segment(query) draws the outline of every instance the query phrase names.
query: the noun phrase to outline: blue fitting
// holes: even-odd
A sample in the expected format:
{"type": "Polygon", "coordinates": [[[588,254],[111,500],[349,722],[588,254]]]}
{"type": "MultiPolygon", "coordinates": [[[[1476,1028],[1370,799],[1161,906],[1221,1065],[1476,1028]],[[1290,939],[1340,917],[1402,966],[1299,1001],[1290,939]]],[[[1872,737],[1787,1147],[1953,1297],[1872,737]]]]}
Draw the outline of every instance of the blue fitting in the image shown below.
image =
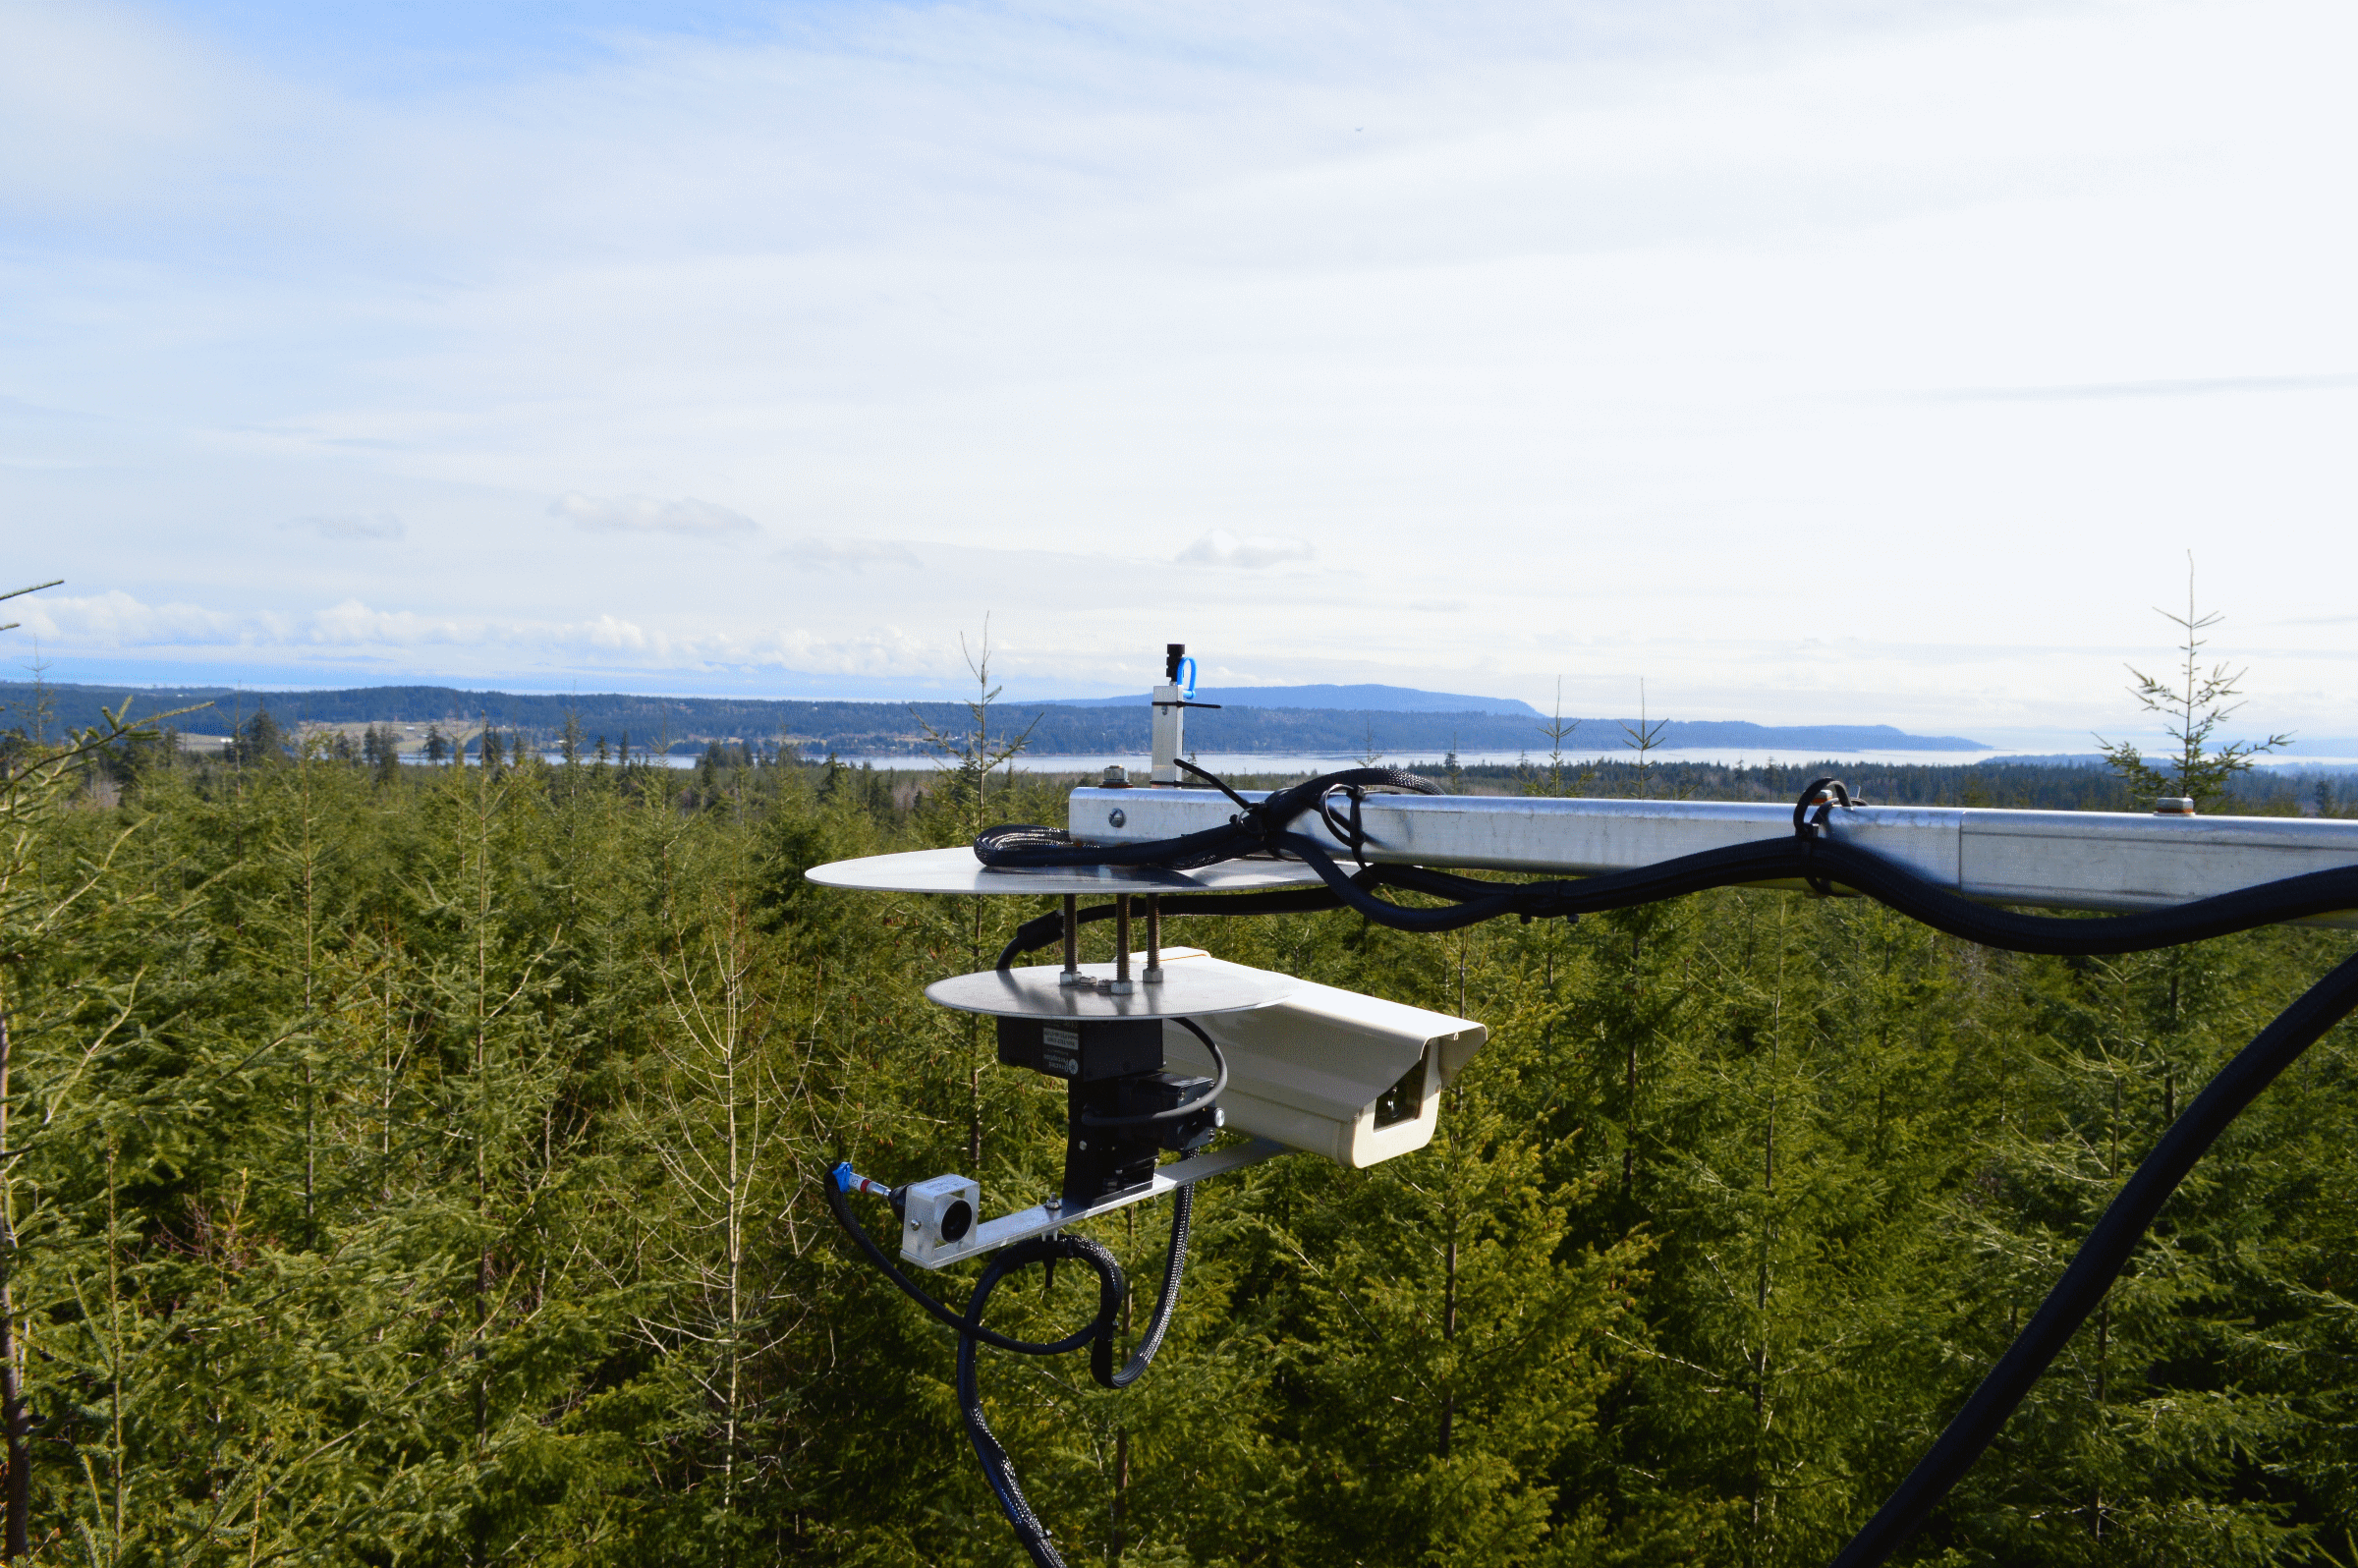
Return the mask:
{"type": "Polygon", "coordinates": [[[893,1198],[895,1190],[886,1185],[859,1175],[852,1168],[847,1160],[836,1165],[829,1173],[841,1193],[862,1193],[889,1199],[893,1198]]]}

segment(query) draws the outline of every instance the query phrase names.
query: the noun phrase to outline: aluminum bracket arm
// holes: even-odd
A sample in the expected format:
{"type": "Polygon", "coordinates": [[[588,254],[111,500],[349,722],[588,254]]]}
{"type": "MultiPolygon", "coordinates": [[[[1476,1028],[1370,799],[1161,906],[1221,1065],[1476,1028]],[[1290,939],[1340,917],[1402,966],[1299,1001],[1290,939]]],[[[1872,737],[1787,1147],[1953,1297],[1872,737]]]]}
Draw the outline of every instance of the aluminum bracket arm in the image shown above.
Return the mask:
{"type": "MultiPolygon", "coordinates": [[[[1831,836],[1894,863],[1965,898],[1987,903],[2120,913],[2159,909],[2301,873],[2358,865],[2358,820],[1868,806],[1829,813],[1831,836]]],[[[1630,869],[1708,850],[1793,834],[1791,807],[1762,803],[1370,794],[1361,810],[1369,862],[1522,873],[1586,875],[1630,869]]],[[[1069,797],[1069,830],[1084,843],[1104,844],[1157,840],[1217,826],[1235,814],[1233,803],[1212,789],[1080,789],[1069,797]]],[[[1348,854],[1314,813],[1304,813],[1291,828],[1348,854]]],[[[2304,923],[2358,928],[2358,912],[2304,923]]]]}
{"type": "Polygon", "coordinates": [[[1289,1146],[1256,1138],[1249,1143],[1214,1151],[1200,1153],[1158,1167],[1149,1182],[1092,1204],[1067,1206],[1058,1199],[978,1224],[962,1240],[920,1251],[904,1241],[902,1260],[933,1270],[1034,1236],[1050,1234],[1092,1217],[1113,1212],[1165,1195],[1202,1180],[1251,1166],[1275,1156],[1295,1152],[1289,1146]]]}

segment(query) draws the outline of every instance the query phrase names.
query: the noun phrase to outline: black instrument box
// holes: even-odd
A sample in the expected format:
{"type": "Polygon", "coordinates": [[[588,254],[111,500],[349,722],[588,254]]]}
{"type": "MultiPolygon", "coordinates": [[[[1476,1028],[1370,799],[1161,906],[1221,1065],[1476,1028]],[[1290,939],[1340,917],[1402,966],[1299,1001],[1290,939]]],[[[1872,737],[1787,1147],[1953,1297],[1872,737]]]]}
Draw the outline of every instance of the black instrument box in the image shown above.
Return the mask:
{"type": "Polygon", "coordinates": [[[998,1060],[1005,1065],[1022,1067],[1075,1082],[1094,1082],[1160,1071],[1163,1065],[1163,1023],[1158,1018],[1092,1021],[1003,1017],[997,1019],[998,1060]]]}

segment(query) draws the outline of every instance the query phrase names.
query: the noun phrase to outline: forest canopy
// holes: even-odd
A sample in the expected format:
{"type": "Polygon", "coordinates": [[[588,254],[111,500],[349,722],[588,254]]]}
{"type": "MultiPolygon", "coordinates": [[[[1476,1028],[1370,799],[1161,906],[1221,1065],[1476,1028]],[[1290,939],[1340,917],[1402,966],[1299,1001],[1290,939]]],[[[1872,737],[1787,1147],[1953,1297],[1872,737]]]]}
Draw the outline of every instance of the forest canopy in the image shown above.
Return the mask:
{"type": "MultiPolygon", "coordinates": [[[[897,1181],[967,1171],[994,1212],[1054,1189],[1063,1096],[1048,1080],[996,1067],[989,1031],[921,1000],[926,980],[984,966],[1039,901],[905,898],[813,888],[804,868],[860,853],[962,843],[990,821],[1061,819],[1057,784],[975,769],[890,774],[716,748],[686,772],[502,750],[489,766],[408,766],[288,734],[202,761],[141,739],[12,752],[5,801],[5,1355],[22,1549],[61,1563],[1011,1562],[1015,1548],[964,1443],[950,1387],[952,1340],[848,1255],[816,1196],[836,1158],[897,1181]]],[[[1176,924],[1221,956],[1485,1021],[1492,1039],[1451,1090],[1431,1148],[1362,1172],[1294,1154],[1203,1189],[1187,1293],[1152,1377],[1109,1396],[1068,1363],[985,1358],[990,1416],[1069,1558],[1159,1564],[1823,1562],[1899,1478],[2052,1281],[2073,1245],[2180,1104],[2283,1003],[2353,949],[2345,932],[2282,927],[2124,960],[2023,959],[1942,938],[1866,902],[1730,890],[1591,919],[1405,937],[1337,913],[1176,924]]],[[[2339,1029],[2263,1097],[2171,1204],[2125,1278],[1904,1561],[2348,1562],[2358,1446],[2352,1042],[2339,1029]]],[[[1007,1331],[1050,1335],[1086,1318],[1095,1282],[1063,1276],[993,1304],[1007,1331]]],[[[1136,1212],[1095,1224],[1150,1306],[1161,1227],[1136,1212]]],[[[1642,768],[1579,780],[1589,794],[1681,787],[1642,768]]]]}

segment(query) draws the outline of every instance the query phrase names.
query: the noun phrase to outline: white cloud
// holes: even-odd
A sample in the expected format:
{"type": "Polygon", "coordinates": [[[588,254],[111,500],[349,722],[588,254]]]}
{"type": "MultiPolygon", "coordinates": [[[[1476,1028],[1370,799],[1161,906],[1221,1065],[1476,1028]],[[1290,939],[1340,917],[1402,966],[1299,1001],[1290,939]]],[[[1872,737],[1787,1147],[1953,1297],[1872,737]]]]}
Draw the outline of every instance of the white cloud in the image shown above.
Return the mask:
{"type": "Polygon", "coordinates": [[[1175,562],[1256,570],[1282,563],[1313,560],[1315,552],[1309,542],[1296,538],[1264,536],[1241,536],[1220,528],[1204,534],[1174,557],[1175,562]]]}
{"type": "Polygon", "coordinates": [[[304,625],[303,634],[309,642],[321,644],[409,648],[441,644],[471,644],[486,641],[482,625],[451,617],[423,616],[412,612],[377,610],[357,599],[348,599],[311,615],[304,625]]]}
{"type": "Polygon", "coordinates": [[[693,498],[665,501],[639,495],[599,498],[577,493],[568,494],[550,505],[551,514],[572,520],[576,527],[588,532],[612,532],[716,537],[758,532],[758,526],[751,518],[727,508],[693,498]]]}
{"type": "Polygon", "coordinates": [[[187,603],[149,604],[117,590],[89,597],[20,601],[25,632],[41,641],[44,651],[82,657],[127,651],[182,655],[209,664],[225,657],[283,661],[311,649],[331,650],[336,658],[409,658],[411,670],[424,678],[482,678],[503,669],[708,670],[792,672],[931,681],[961,670],[955,637],[923,640],[887,626],[835,634],[743,622],[653,625],[608,613],[575,621],[441,615],[376,607],[354,597],[303,615],[217,609],[187,603]]]}
{"type": "Polygon", "coordinates": [[[283,636],[287,628],[283,617],[219,611],[182,602],[151,605],[118,589],[91,596],[59,596],[26,600],[22,619],[25,630],[46,642],[75,646],[125,648],[175,645],[219,645],[283,636]]]}
{"type": "Polygon", "coordinates": [[[607,650],[660,656],[663,650],[659,637],[650,637],[644,629],[632,622],[608,614],[601,616],[588,627],[588,639],[593,646],[607,650]]]}
{"type": "Polygon", "coordinates": [[[808,570],[837,570],[857,573],[871,565],[910,568],[919,566],[918,556],[905,544],[891,540],[865,540],[854,537],[832,538],[808,537],[791,541],[774,553],[776,558],[808,570]]]}
{"type": "Polygon", "coordinates": [[[298,519],[284,526],[288,529],[312,532],[323,538],[342,540],[400,540],[406,535],[406,526],[401,518],[391,513],[370,513],[330,516],[314,516],[298,519]]]}

